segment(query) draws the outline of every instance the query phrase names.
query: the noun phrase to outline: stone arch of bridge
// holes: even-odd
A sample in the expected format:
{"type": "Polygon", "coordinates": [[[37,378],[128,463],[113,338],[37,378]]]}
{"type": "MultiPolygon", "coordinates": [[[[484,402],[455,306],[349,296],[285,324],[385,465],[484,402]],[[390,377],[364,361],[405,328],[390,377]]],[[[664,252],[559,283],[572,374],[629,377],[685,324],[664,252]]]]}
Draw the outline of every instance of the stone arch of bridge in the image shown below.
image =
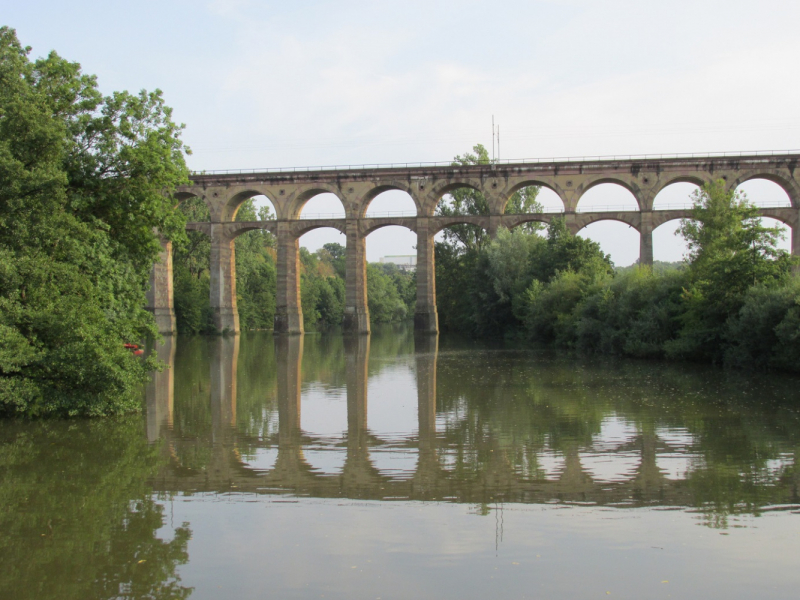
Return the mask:
{"type": "Polygon", "coordinates": [[[437,185],[429,192],[427,200],[423,206],[423,214],[420,216],[433,216],[437,207],[447,194],[459,189],[471,189],[479,193],[483,193],[480,180],[471,180],[467,179],[465,180],[448,181],[437,185]]]}
{"type": "MultiPolygon", "coordinates": [[[[704,177],[697,175],[685,175],[681,174],[677,175],[665,174],[664,178],[659,180],[657,184],[652,191],[654,199],[652,209],[657,210],[656,205],[658,202],[658,196],[673,186],[684,184],[690,184],[696,188],[701,188],[713,181],[713,176],[704,177]]],[[[690,202],[688,195],[685,202],[690,202]]]]}
{"type": "Polygon", "coordinates": [[[478,215],[474,216],[468,215],[456,215],[449,217],[444,217],[437,220],[435,224],[431,229],[432,234],[437,234],[444,229],[457,225],[469,225],[481,228],[488,233],[490,230],[490,217],[487,215],[478,215]]]}
{"type": "Polygon", "coordinates": [[[529,223],[541,223],[545,225],[549,225],[557,215],[537,214],[522,214],[518,215],[509,215],[504,220],[502,226],[506,227],[507,229],[512,230],[522,225],[529,223]],[[510,216],[519,217],[511,219],[510,216]]]}
{"type": "Polygon", "coordinates": [[[671,210],[671,203],[677,204],[681,203],[681,209],[686,208],[692,203],[691,194],[695,191],[700,189],[709,182],[698,177],[676,176],[662,183],[654,190],[655,194],[652,209],[652,211],[671,210]],[[685,197],[679,197],[685,195],[685,197]]]}
{"type": "Polygon", "coordinates": [[[387,192],[402,192],[410,198],[414,206],[415,216],[423,213],[422,204],[416,193],[412,185],[404,182],[396,182],[392,181],[375,187],[369,190],[362,198],[359,202],[358,217],[364,218],[373,202],[381,195],[387,192]]]}
{"type": "Polygon", "coordinates": [[[786,186],[772,179],[760,176],[755,176],[736,183],[735,186],[730,188],[738,192],[743,192],[747,197],[750,202],[759,207],[772,207],[791,208],[793,205],[792,197],[786,186]]]}
{"type": "Polygon", "coordinates": [[[209,212],[211,212],[211,208],[205,198],[205,197],[200,194],[186,191],[178,191],[172,196],[175,201],[173,206],[176,208],[180,206],[184,202],[193,198],[200,198],[203,202],[209,209],[209,212]]]}
{"type": "Polygon", "coordinates": [[[519,181],[514,184],[503,194],[497,197],[497,205],[493,208],[492,213],[505,215],[508,203],[513,194],[522,189],[527,187],[534,186],[547,189],[556,194],[562,203],[562,212],[566,211],[567,201],[565,193],[555,182],[546,180],[542,178],[533,178],[519,181]]]}
{"type": "Polygon", "coordinates": [[[308,219],[295,221],[290,224],[292,234],[297,239],[310,232],[316,230],[327,228],[333,229],[342,234],[347,234],[345,220],[308,219]]]}
{"type": "Polygon", "coordinates": [[[195,200],[200,202],[208,212],[208,216],[199,221],[193,217],[191,222],[209,222],[212,220],[213,208],[204,195],[188,192],[179,192],[172,197],[177,201],[174,205],[174,207],[188,217],[187,212],[189,209],[189,205],[195,200]]]}
{"type": "Polygon", "coordinates": [[[234,239],[245,233],[252,231],[264,230],[274,235],[277,235],[277,221],[260,221],[256,222],[236,222],[232,223],[227,226],[229,236],[234,239]]]}
{"type": "Polygon", "coordinates": [[[239,191],[231,196],[226,202],[222,216],[223,221],[235,221],[238,212],[243,203],[247,200],[255,197],[262,196],[266,198],[270,203],[278,219],[284,218],[282,207],[274,195],[273,191],[266,186],[257,186],[239,191]]]}
{"type": "Polygon", "coordinates": [[[410,218],[382,219],[365,219],[362,223],[360,233],[361,237],[366,237],[380,229],[388,227],[398,227],[409,230],[415,234],[417,233],[416,222],[416,218],[410,218]]]}
{"type": "Polygon", "coordinates": [[[793,208],[800,208],[800,184],[795,180],[780,172],[774,171],[769,171],[753,170],[741,174],[734,179],[727,180],[728,189],[735,190],[745,182],[757,179],[762,179],[773,182],[782,188],[788,197],[793,208]]]}
{"type": "Polygon", "coordinates": [[[348,212],[348,204],[340,189],[333,185],[322,183],[317,183],[298,190],[286,203],[285,214],[287,219],[298,219],[306,203],[313,198],[322,194],[332,194],[338,198],[347,217],[352,211],[348,212]]]}
{"type": "Polygon", "coordinates": [[[644,235],[636,225],[624,219],[616,218],[611,215],[604,215],[599,218],[594,218],[587,222],[579,222],[576,234],[587,239],[591,239],[599,244],[603,252],[609,255],[615,264],[624,266],[633,263],[638,259],[639,264],[652,264],[652,236],[644,235]],[[627,228],[620,228],[626,224],[627,228]]]}
{"type": "Polygon", "coordinates": [[[576,234],[590,225],[604,221],[610,221],[622,223],[631,227],[639,231],[641,226],[641,218],[640,214],[625,214],[623,211],[618,213],[584,213],[578,216],[576,220],[576,234]]]}
{"type": "Polygon", "coordinates": [[[577,210],[580,206],[581,201],[585,200],[586,194],[602,185],[610,184],[618,186],[627,191],[633,198],[639,211],[646,209],[642,200],[638,187],[634,187],[631,182],[624,178],[611,176],[599,176],[594,178],[589,179],[580,185],[576,191],[575,209],[577,210]]]}

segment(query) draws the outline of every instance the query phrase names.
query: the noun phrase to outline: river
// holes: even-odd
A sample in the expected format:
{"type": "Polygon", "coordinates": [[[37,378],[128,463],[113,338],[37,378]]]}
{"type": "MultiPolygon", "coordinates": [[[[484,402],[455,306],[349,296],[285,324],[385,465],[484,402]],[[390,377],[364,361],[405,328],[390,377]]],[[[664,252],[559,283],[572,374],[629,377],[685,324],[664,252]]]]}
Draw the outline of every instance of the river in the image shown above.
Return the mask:
{"type": "Polygon", "coordinates": [[[0,599],[173,598],[477,599],[576,598],[789,599],[800,590],[800,378],[787,376],[743,374],[702,366],[564,356],[546,351],[482,344],[442,336],[416,338],[407,327],[388,327],[360,337],[310,334],[288,338],[253,332],[236,337],[177,337],[156,348],[169,368],[155,375],[145,392],[146,414],[112,419],[0,423],[0,599]]]}

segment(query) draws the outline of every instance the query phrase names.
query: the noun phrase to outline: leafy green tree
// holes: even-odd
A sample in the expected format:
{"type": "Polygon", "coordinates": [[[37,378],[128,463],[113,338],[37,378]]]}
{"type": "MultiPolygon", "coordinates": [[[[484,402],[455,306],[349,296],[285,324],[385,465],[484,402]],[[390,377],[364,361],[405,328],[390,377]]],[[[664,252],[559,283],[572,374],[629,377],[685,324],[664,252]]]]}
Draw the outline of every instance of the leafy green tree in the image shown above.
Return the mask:
{"type": "MultiPolygon", "coordinates": [[[[173,246],[173,271],[174,305],[177,329],[180,334],[210,332],[214,330],[213,315],[210,304],[210,257],[211,245],[209,237],[204,233],[197,231],[190,231],[173,246]]],[[[210,220],[210,212],[207,205],[197,196],[180,203],[179,208],[188,222],[204,222],[210,220]]]]}
{"type": "MultiPolygon", "coordinates": [[[[346,248],[340,244],[336,243],[327,243],[323,245],[322,251],[327,252],[328,257],[327,259],[333,266],[338,276],[344,280],[346,276],[346,248]]],[[[319,256],[323,256],[322,252],[318,251],[319,256]]]]}
{"type": "MultiPolygon", "coordinates": [[[[237,299],[241,329],[269,329],[273,328],[276,303],[276,282],[277,278],[275,240],[273,234],[263,229],[243,233],[235,239],[236,263],[237,299]]],[[[253,200],[249,199],[242,204],[237,213],[236,221],[244,221],[271,220],[272,214],[268,206],[263,206],[257,211],[253,200]]]]}
{"type": "Polygon", "coordinates": [[[168,193],[188,178],[179,126],[174,123],[159,91],[134,95],[122,91],[103,98],[94,77],[82,73],[78,64],[66,61],[53,51],[47,58],[31,61],[12,29],[0,27],[0,413],[19,415],[102,415],[139,409],[138,387],[155,363],[132,356],[122,345],[156,333],[154,319],[144,308],[150,270],[161,248],[155,230],[174,240],[183,236],[183,215],[174,210],[168,193]]]}
{"type": "Polygon", "coordinates": [[[408,315],[408,309],[399,292],[395,280],[384,271],[380,266],[371,263],[367,267],[367,284],[368,304],[371,323],[386,323],[405,319],[408,315]]]}
{"type": "Polygon", "coordinates": [[[721,361],[723,352],[725,322],[742,309],[748,289],[757,285],[772,288],[783,284],[789,279],[793,259],[784,251],[778,249],[777,244],[781,237],[780,228],[763,227],[756,207],[749,203],[744,194],[726,190],[725,182],[721,180],[706,185],[692,195],[694,206],[691,220],[682,221],[680,232],[687,241],[689,252],[689,269],[690,283],[684,295],[686,310],[682,318],[683,325],[677,338],[666,345],[668,354],[675,357],[721,361]]]}

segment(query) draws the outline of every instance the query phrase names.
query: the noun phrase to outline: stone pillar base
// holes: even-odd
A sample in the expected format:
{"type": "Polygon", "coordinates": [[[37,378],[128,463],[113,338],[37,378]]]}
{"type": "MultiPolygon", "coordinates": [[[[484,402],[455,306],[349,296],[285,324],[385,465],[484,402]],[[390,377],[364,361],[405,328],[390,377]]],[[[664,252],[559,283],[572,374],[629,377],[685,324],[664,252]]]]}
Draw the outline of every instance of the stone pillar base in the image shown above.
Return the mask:
{"type": "Polygon", "coordinates": [[[438,325],[438,314],[435,307],[434,307],[425,311],[416,311],[414,318],[414,328],[416,332],[423,333],[437,334],[439,332],[438,325]]]}
{"type": "Polygon", "coordinates": [[[177,333],[176,326],[176,319],[174,311],[172,308],[151,308],[150,310],[153,314],[155,318],[158,333],[162,335],[173,335],[177,333]]]}
{"type": "Polygon", "coordinates": [[[218,332],[224,334],[229,333],[234,334],[238,334],[240,331],[238,311],[234,308],[230,307],[220,307],[218,308],[214,308],[213,321],[215,327],[218,332]]]}
{"type": "Polygon", "coordinates": [[[349,306],[345,311],[343,325],[346,332],[366,335],[370,333],[370,320],[368,311],[359,311],[349,306]]]}
{"type": "Polygon", "coordinates": [[[304,333],[303,318],[301,310],[288,310],[284,308],[276,310],[274,321],[274,332],[278,333],[294,335],[299,335],[304,333]]]}

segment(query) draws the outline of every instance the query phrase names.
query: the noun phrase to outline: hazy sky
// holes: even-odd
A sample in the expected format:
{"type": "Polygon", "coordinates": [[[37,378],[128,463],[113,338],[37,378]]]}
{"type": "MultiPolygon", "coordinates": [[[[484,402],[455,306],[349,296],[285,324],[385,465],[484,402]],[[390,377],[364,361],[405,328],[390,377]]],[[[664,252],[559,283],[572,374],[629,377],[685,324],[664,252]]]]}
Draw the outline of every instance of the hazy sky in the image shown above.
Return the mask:
{"type": "MultiPolygon", "coordinates": [[[[194,152],[188,163],[196,170],[451,160],[478,142],[491,147],[491,115],[501,127],[501,158],[510,158],[719,151],[784,150],[799,148],[800,119],[797,115],[800,3],[787,0],[662,2],[581,0],[475,2],[470,0],[417,2],[313,1],[278,2],[249,0],[104,2],[28,0],[4,5],[2,22],[14,28],[36,58],[53,49],[97,76],[102,91],[162,88],[177,121],[187,123],[184,138],[194,152]]],[[[618,264],[628,264],[638,257],[638,233],[623,224],[606,222],[593,225],[585,234],[599,240],[618,264]]],[[[384,254],[411,252],[416,236],[392,227],[367,238],[370,261],[384,254]]],[[[666,226],[656,233],[655,259],[679,259],[682,248],[666,226]]],[[[597,189],[593,203],[622,206],[631,201],[621,188],[597,189]]],[[[374,211],[412,210],[411,200],[397,194],[378,197],[374,211]]],[[[786,197],[754,182],[747,189],[752,199],[776,202],[786,197]]],[[[330,229],[306,235],[301,242],[313,248],[325,241],[345,239],[330,229]]],[[[325,213],[342,210],[339,205],[323,198],[310,202],[305,211],[325,213]]],[[[669,202],[683,202],[688,190],[673,191],[669,202]]]]}

